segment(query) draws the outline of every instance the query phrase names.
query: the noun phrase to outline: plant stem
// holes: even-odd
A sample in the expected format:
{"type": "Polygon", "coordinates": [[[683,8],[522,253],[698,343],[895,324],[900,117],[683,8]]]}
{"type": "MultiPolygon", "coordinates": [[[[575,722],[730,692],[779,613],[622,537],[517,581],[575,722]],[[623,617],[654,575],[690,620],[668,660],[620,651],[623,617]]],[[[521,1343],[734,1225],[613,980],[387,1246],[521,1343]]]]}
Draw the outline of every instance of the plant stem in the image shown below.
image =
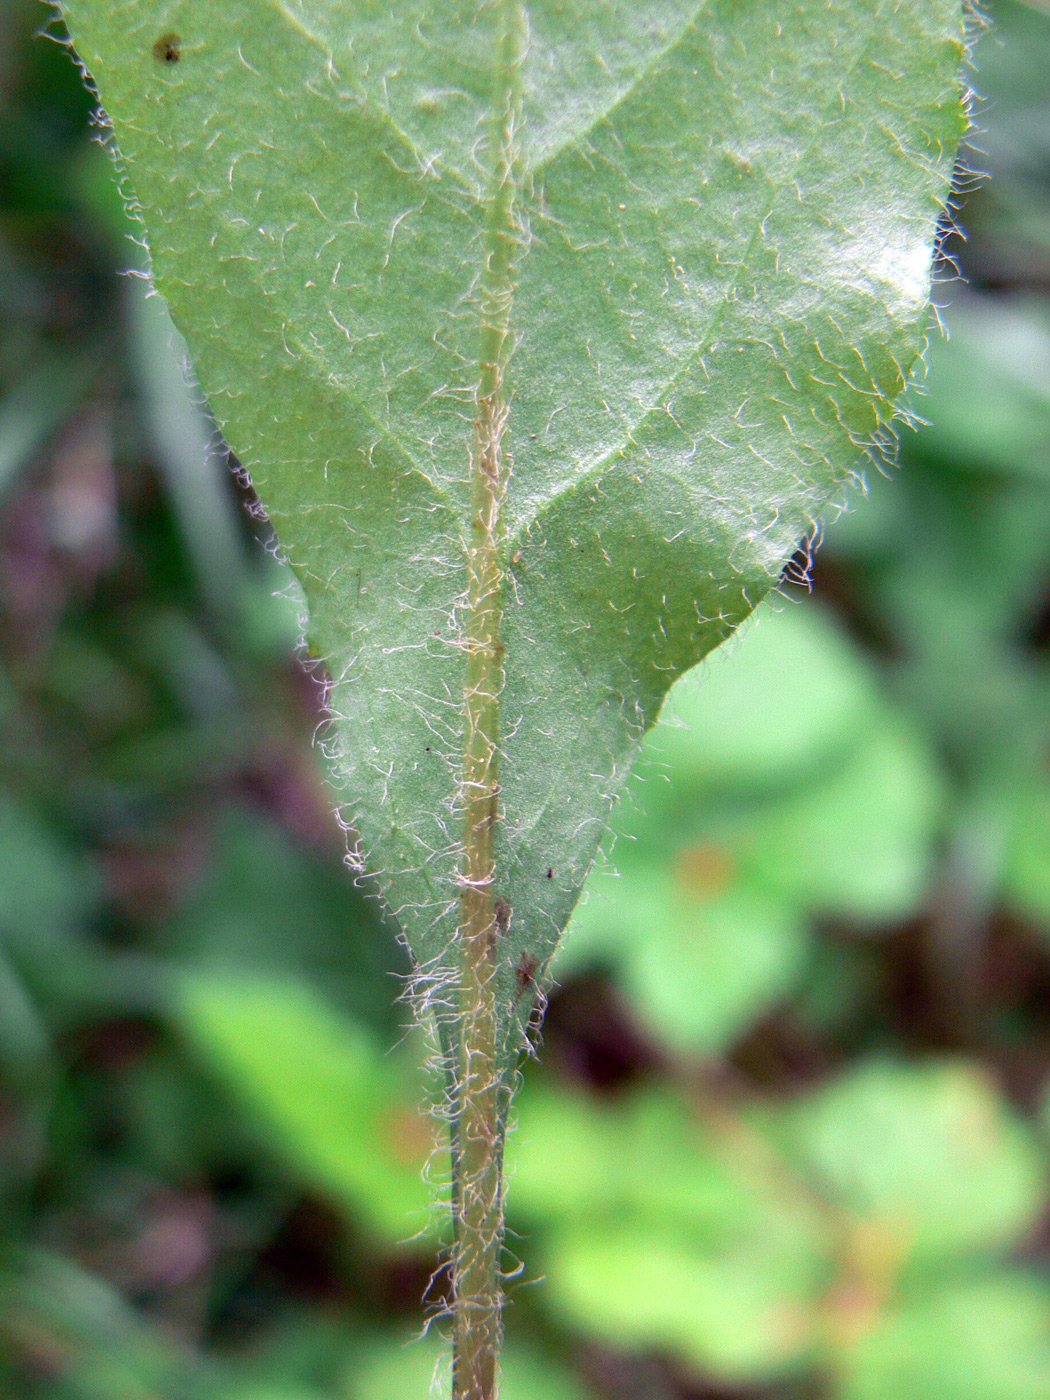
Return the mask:
{"type": "Polygon", "coordinates": [[[499,799],[499,697],[503,678],[502,645],[499,639],[502,607],[497,537],[501,491],[499,405],[494,395],[481,399],[475,462],[473,544],[470,553],[470,612],[463,791],[465,823],[460,902],[461,972],[457,1013],[456,1113],[453,1148],[456,1228],[454,1267],[455,1325],[454,1400],[494,1400],[501,1308],[499,1265],[503,1231],[501,1074],[494,988],[499,951],[494,888],[495,877],[494,838],[499,799]]]}
{"type": "Polygon", "coordinates": [[[500,697],[503,686],[501,516],[507,466],[502,445],[507,416],[504,377],[509,348],[516,247],[516,144],[524,22],[519,0],[498,0],[501,31],[490,140],[493,155],[485,243],[485,263],[479,286],[481,343],[471,475],[471,536],[468,548],[469,608],[466,643],[465,732],[461,799],[464,814],[463,853],[460,876],[460,973],[455,1062],[455,1119],[453,1127],[454,1225],[454,1400],[496,1400],[502,1311],[501,1256],[504,1232],[502,1158],[508,1094],[495,994],[499,949],[494,835],[499,818],[499,741],[500,697]]]}

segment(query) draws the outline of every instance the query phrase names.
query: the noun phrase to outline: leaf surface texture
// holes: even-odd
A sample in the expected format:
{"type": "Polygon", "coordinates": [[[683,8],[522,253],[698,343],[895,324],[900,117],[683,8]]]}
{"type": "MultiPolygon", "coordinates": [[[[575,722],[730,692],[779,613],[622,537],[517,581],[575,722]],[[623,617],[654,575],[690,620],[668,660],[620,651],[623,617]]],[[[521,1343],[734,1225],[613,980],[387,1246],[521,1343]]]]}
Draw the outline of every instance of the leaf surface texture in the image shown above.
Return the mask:
{"type": "Polygon", "coordinates": [[[964,35],[958,0],[527,0],[398,0],[223,0],[66,0],[63,13],[112,123],[129,193],[144,209],[157,286],[169,301],[216,417],[248,469],[306,592],[311,647],[331,671],[332,745],[341,798],[424,970],[449,969],[462,825],[456,802],[462,761],[472,458],[493,305],[507,324],[498,402],[505,483],[498,534],[503,662],[497,892],[510,912],[499,961],[499,1013],[511,1041],[528,1011],[520,970],[526,956],[542,967],[568,917],[636,748],[674,678],[719,644],[755,606],[886,421],[925,337],[931,249],[964,119],[957,85],[964,35]]]}

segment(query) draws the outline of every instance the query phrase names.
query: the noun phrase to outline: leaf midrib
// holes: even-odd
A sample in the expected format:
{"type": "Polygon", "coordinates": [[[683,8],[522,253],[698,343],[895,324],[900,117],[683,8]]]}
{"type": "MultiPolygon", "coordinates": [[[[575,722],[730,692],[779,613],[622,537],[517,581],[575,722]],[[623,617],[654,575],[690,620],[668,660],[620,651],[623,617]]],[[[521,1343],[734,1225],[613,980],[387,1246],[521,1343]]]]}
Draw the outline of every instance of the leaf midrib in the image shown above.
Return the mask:
{"type": "MultiPolygon", "coordinates": [[[[582,131],[552,150],[534,167],[520,166],[523,180],[552,165],[564,152],[586,140],[587,135],[627,102],[660,63],[682,43],[712,0],[700,0],[688,18],[667,42],[635,74],[629,85],[589,121],[582,131]]],[[[376,105],[363,90],[359,99],[372,116],[393,132],[421,167],[439,170],[474,200],[488,218],[490,197],[479,198],[477,192],[466,185],[454,170],[428,158],[396,122],[388,110],[376,105]]],[[[359,414],[378,430],[430,486],[439,500],[451,509],[456,510],[443,488],[391,426],[380,424],[361,397],[351,392],[343,381],[338,388],[359,414]]],[[[336,59],[323,37],[304,25],[286,6],[283,0],[267,0],[275,11],[296,33],[314,47],[334,66],[336,59]]],[[[551,496],[545,505],[521,521],[510,543],[517,543],[544,511],[558,500],[571,494],[583,478],[578,477],[551,496]]],[[[635,429],[651,415],[674,386],[672,379],[661,391],[657,404],[632,425],[621,442],[606,455],[599,467],[616,459],[628,444],[635,429]]],[[[304,357],[317,365],[327,376],[333,372],[325,357],[305,344],[299,335],[292,337],[304,357]]],[[[527,20],[529,0],[517,0],[527,20]]],[[[590,468],[584,476],[588,479],[596,468],[590,468]]],[[[286,335],[288,326],[280,322],[286,335]]],[[[464,534],[464,550],[469,547],[464,534]]],[[[501,78],[495,65],[496,78],[501,78]]]]}
{"type": "MultiPolygon", "coordinates": [[[[652,404],[631,422],[619,440],[591,465],[548,494],[540,504],[516,520],[514,531],[505,538],[506,551],[522,545],[541,519],[561,503],[593,485],[621,459],[639,431],[666,409],[671,397],[709,351],[731,303],[733,292],[747,271],[750,257],[761,229],[795,174],[810,158],[823,133],[826,123],[818,121],[812,140],[794,162],[789,173],[772,185],[769,199],[755,221],[748,245],[731,281],[727,283],[705,331],[695,348],[667,379],[652,404]]],[[[553,164],[570,149],[578,148],[597,127],[622,108],[664,61],[685,41],[714,0],[701,0],[671,38],[638,69],[631,81],[605,108],[595,114],[581,131],[546,154],[534,167],[521,165],[522,183],[553,164]]],[[[364,107],[402,141],[421,167],[439,170],[475,201],[481,213],[488,214],[489,197],[469,187],[454,169],[431,160],[397,123],[389,111],[377,105],[362,91],[359,95],[364,107]]],[[[461,512],[410,447],[390,427],[379,424],[359,396],[352,394],[343,382],[338,387],[361,415],[376,426],[434,491],[436,498],[457,514],[461,512]]],[[[280,16],[334,65],[334,56],[322,37],[309,29],[286,8],[283,0],[268,0],[280,16]]],[[[843,82],[864,62],[877,35],[877,24],[874,19],[867,38],[844,77],[843,82]]],[[[328,372],[331,367],[294,337],[303,354],[328,372]]],[[[838,102],[837,93],[829,98],[825,112],[838,102]]],[[[522,12],[527,15],[529,0],[520,0],[522,12]]],[[[875,20],[885,5],[875,5],[875,20]]]]}
{"type": "MultiPolygon", "coordinates": [[[[650,53],[634,72],[625,86],[615,91],[605,105],[595,110],[582,127],[548,150],[532,164],[521,161],[522,177],[530,179],[542,173],[570,148],[583,146],[593,131],[625,104],[662,61],[675,51],[689,33],[694,29],[699,18],[714,0],[699,0],[693,9],[660,48],[650,53]]],[[[463,192],[480,201],[485,197],[453,166],[449,166],[439,158],[428,156],[399,124],[390,110],[378,104],[359,85],[357,96],[372,116],[390,129],[406,146],[421,169],[433,169],[448,177],[463,192]]],[[[287,9],[284,0],[267,0],[282,18],[321,52],[329,64],[335,69],[336,57],[322,36],[313,31],[287,9]]],[[[529,6],[526,0],[521,8],[527,17],[529,6]]]]}

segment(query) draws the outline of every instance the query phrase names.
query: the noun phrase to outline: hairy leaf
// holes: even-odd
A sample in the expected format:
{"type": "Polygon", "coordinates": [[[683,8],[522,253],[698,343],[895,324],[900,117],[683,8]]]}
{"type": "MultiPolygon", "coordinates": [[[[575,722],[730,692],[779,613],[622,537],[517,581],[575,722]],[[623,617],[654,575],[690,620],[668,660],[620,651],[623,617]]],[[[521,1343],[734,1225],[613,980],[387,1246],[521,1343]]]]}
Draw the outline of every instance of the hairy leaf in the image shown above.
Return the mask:
{"type": "Polygon", "coordinates": [[[637,744],[674,678],[721,642],[758,601],[887,417],[923,342],[931,246],[963,120],[957,78],[964,43],[959,0],[404,0],[392,6],[375,0],[63,0],[74,42],[97,84],[148,228],[156,280],[186,336],[211,407],[252,476],[307,593],[310,645],[331,671],[332,744],[341,797],[425,971],[449,971],[470,773],[470,658],[489,652],[500,695],[481,721],[499,750],[500,815],[494,849],[500,1031],[515,1042],[536,978],[568,917],[637,744]],[[490,524],[490,557],[480,583],[469,562],[490,524]],[[493,519],[480,520],[478,483],[489,485],[493,519]]]}

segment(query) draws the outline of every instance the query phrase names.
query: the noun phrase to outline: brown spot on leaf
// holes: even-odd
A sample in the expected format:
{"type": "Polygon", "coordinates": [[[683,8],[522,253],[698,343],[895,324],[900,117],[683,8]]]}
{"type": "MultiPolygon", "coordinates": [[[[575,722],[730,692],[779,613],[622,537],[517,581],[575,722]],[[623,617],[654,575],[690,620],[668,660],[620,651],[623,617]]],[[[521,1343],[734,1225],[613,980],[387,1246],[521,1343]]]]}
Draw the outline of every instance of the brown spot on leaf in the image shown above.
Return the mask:
{"type": "Polygon", "coordinates": [[[528,988],[534,984],[537,963],[534,955],[528,952],[523,952],[516,969],[516,979],[519,998],[528,988]]]}
{"type": "Polygon", "coordinates": [[[159,62],[167,64],[174,64],[180,61],[182,50],[182,42],[179,35],[173,32],[167,32],[159,37],[153,45],[153,56],[159,62]]]}

